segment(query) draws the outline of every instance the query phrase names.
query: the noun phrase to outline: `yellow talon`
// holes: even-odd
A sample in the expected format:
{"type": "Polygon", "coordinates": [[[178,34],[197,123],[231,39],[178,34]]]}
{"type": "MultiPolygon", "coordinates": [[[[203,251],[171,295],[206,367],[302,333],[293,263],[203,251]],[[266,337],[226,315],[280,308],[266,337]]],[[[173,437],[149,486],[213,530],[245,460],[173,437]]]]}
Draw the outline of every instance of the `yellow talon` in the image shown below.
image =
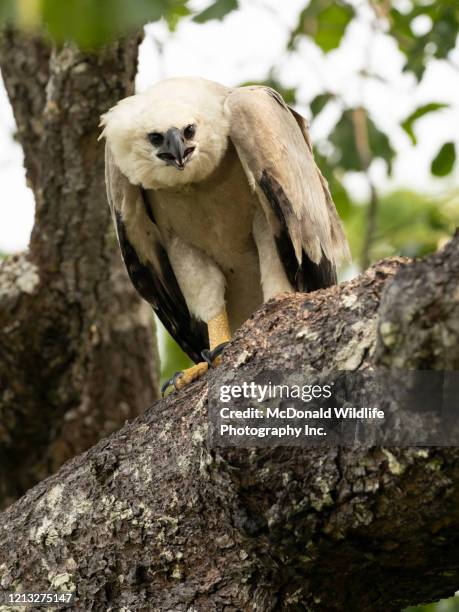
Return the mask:
{"type": "MultiPolygon", "coordinates": [[[[208,354],[218,347],[229,342],[231,338],[231,334],[226,310],[224,310],[208,322],[209,345],[210,349],[202,352],[208,354]]],[[[161,391],[164,396],[168,388],[172,386],[179,390],[199,378],[209,370],[209,363],[205,362],[201,362],[181,372],[178,372],[162,386],[161,391]]],[[[212,366],[217,368],[221,363],[221,356],[217,355],[212,362],[212,366]]],[[[220,352],[218,348],[216,352],[220,352]]]]}
{"type": "Polygon", "coordinates": [[[180,389],[199,378],[207,372],[209,365],[205,362],[201,362],[183,371],[176,381],[175,384],[176,389],[180,389]]]}

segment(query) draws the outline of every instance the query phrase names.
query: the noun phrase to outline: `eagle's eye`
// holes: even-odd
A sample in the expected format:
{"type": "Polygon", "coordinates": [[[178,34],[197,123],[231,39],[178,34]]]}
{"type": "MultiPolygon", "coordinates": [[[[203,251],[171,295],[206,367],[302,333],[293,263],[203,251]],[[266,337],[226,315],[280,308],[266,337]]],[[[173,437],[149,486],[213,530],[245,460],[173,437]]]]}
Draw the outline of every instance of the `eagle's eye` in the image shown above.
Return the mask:
{"type": "Polygon", "coordinates": [[[185,127],[184,132],[183,132],[186,139],[188,139],[188,140],[193,138],[196,132],[196,126],[193,124],[189,124],[189,125],[185,127]]]}
{"type": "Polygon", "coordinates": [[[164,136],[160,133],[156,132],[152,132],[147,134],[147,137],[150,142],[150,143],[156,147],[160,146],[163,142],[164,140],[164,136]]]}

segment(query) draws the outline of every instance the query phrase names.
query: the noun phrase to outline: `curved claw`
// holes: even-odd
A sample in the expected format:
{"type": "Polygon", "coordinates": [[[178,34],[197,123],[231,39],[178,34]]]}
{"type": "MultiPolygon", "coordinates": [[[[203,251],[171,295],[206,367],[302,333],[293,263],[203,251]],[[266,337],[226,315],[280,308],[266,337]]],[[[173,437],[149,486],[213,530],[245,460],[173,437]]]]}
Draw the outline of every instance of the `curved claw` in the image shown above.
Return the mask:
{"type": "Polygon", "coordinates": [[[215,359],[221,355],[224,350],[231,342],[223,342],[215,347],[213,350],[206,349],[201,352],[202,358],[208,363],[209,367],[213,367],[215,359]]]}
{"type": "Polygon", "coordinates": [[[176,385],[177,381],[183,373],[183,371],[178,371],[174,373],[174,374],[171,378],[164,382],[162,386],[161,387],[161,397],[165,397],[166,392],[169,387],[173,386],[174,390],[178,390],[176,385]]]}

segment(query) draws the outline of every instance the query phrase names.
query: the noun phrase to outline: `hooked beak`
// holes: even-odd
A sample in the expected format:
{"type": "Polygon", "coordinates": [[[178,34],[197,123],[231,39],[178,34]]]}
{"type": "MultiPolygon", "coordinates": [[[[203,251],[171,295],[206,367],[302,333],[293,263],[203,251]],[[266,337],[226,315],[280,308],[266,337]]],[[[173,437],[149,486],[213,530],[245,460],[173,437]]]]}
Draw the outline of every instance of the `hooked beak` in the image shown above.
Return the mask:
{"type": "Polygon", "coordinates": [[[179,170],[184,170],[185,166],[194,150],[194,147],[186,148],[183,141],[183,138],[180,132],[177,128],[171,128],[166,132],[163,146],[161,148],[157,156],[169,165],[173,165],[179,170]]]}

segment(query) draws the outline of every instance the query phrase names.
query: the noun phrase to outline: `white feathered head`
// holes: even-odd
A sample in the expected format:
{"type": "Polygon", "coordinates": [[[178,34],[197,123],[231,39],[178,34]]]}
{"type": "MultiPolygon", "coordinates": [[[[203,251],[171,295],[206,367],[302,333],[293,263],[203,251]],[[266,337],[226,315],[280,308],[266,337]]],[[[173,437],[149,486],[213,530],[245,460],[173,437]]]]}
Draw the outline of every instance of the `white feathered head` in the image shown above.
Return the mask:
{"type": "Polygon", "coordinates": [[[226,88],[221,86],[223,96],[209,95],[211,87],[215,89],[216,83],[192,77],[163,80],[144,92],[124,99],[102,116],[101,123],[104,129],[101,136],[106,138],[116,164],[132,184],[139,185],[147,189],[170,188],[204,180],[217,168],[228,146],[228,122],[225,117],[223,103],[226,88]]]}

